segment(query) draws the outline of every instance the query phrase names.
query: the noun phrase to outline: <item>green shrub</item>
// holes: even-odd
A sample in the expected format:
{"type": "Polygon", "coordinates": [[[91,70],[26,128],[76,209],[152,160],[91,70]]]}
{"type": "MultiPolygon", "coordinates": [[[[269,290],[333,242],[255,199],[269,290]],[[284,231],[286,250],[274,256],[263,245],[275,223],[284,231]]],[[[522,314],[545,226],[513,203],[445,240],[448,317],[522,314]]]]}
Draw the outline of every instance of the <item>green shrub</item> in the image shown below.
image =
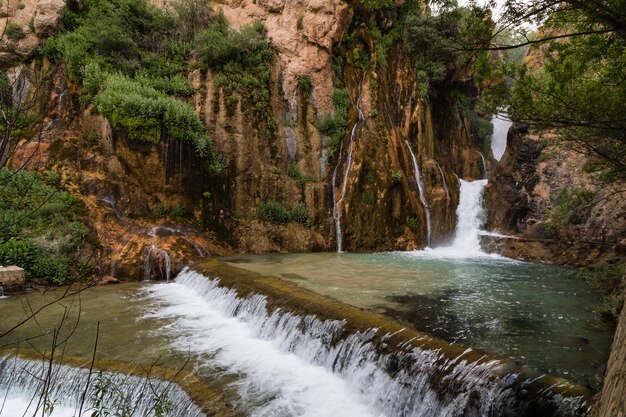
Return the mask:
{"type": "Polygon", "coordinates": [[[404,176],[402,171],[401,170],[397,170],[393,172],[392,173],[392,181],[393,183],[397,183],[401,182],[404,176]]]}
{"type": "Polygon", "coordinates": [[[350,95],[347,89],[334,89],[332,98],[335,111],[333,115],[327,114],[320,116],[315,124],[316,128],[323,134],[331,138],[327,144],[326,147],[331,157],[335,157],[348,126],[348,113],[351,103],[350,95]]]}
{"type": "Polygon", "coordinates": [[[491,145],[491,139],[493,132],[493,124],[488,120],[482,118],[474,111],[470,109],[468,112],[468,115],[470,123],[471,134],[474,141],[484,152],[487,152],[491,145]]]}
{"type": "Polygon", "coordinates": [[[185,208],[181,206],[177,206],[173,208],[171,212],[172,217],[179,219],[185,218],[187,213],[186,212],[185,208]]]}
{"type": "Polygon", "coordinates": [[[301,202],[294,205],[291,210],[290,215],[291,220],[302,224],[307,225],[309,222],[308,212],[304,203],[301,202]]]}
{"type": "Polygon", "coordinates": [[[290,161],[286,172],[289,177],[296,180],[300,186],[304,186],[305,183],[315,181],[314,178],[303,175],[296,164],[290,161]]]}
{"type": "Polygon", "coordinates": [[[84,203],[58,188],[59,178],[53,174],[47,176],[24,171],[13,171],[3,168],[0,172],[0,186],[4,190],[0,202],[0,264],[5,265],[14,264],[24,268],[28,279],[40,279],[52,284],[64,284],[74,277],[76,272],[72,266],[76,263],[77,251],[85,244],[89,231],[79,218],[86,213],[84,203]]]}
{"type": "Polygon", "coordinates": [[[167,210],[165,206],[161,203],[160,202],[156,204],[154,212],[154,216],[159,219],[165,217],[166,213],[167,215],[167,210]]]}
{"type": "MultiPolygon", "coordinates": [[[[278,125],[273,115],[271,107],[269,86],[271,74],[271,67],[272,51],[269,41],[265,38],[266,30],[261,21],[256,21],[252,24],[244,26],[238,31],[231,29],[223,15],[221,13],[209,23],[208,27],[197,36],[196,43],[202,65],[206,68],[217,72],[215,79],[215,86],[223,90],[225,97],[234,97],[235,93],[241,97],[242,110],[252,114],[261,132],[269,142],[271,154],[275,156],[277,152],[276,140],[278,136],[278,125]]],[[[229,99],[227,111],[230,116],[234,114],[234,99],[229,99]]]]}
{"type": "Polygon", "coordinates": [[[410,229],[414,231],[419,230],[420,226],[420,219],[417,217],[411,217],[407,219],[407,225],[410,229]]]}
{"type": "Polygon", "coordinates": [[[313,89],[313,85],[310,77],[306,75],[303,75],[298,77],[297,82],[298,89],[300,93],[306,96],[307,96],[311,93],[313,89]]]}
{"type": "Polygon", "coordinates": [[[264,203],[258,208],[257,212],[259,219],[270,222],[275,224],[280,223],[288,223],[291,219],[291,213],[280,203],[276,201],[269,201],[264,203]]]}
{"type": "Polygon", "coordinates": [[[26,37],[25,33],[19,24],[17,24],[14,22],[8,22],[5,29],[5,34],[9,40],[16,41],[18,41],[26,37]]]}
{"type": "Polygon", "coordinates": [[[104,89],[94,98],[94,103],[99,113],[107,117],[110,121],[113,127],[123,130],[131,140],[135,140],[156,143],[160,141],[163,133],[171,138],[184,142],[191,142],[194,146],[197,155],[207,159],[207,167],[210,172],[219,172],[223,167],[223,163],[207,134],[205,127],[195,112],[192,106],[142,83],[140,79],[134,80],[119,74],[107,76],[104,89]]]}
{"type": "Polygon", "coordinates": [[[550,229],[554,230],[570,224],[581,224],[584,220],[584,212],[586,211],[587,205],[592,199],[594,194],[590,191],[584,188],[570,189],[566,187],[558,192],[555,199],[555,204],[552,210],[548,214],[546,222],[546,226],[550,229]]]}

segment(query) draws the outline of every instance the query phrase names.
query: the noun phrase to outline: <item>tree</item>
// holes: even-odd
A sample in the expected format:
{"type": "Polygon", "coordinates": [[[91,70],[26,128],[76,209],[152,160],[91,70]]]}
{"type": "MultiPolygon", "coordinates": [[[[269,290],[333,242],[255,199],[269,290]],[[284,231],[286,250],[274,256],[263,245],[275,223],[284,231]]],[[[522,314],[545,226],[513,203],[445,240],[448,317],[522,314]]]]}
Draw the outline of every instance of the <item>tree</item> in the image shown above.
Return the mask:
{"type": "MultiPolygon", "coordinates": [[[[623,111],[626,98],[626,0],[563,1],[541,0],[506,0],[503,5],[503,13],[488,45],[466,38],[460,48],[471,51],[506,51],[525,46],[531,46],[530,55],[523,64],[507,63],[503,60],[491,60],[479,81],[498,79],[483,94],[485,108],[494,112],[502,106],[507,107],[512,119],[538,129],[551,129],[577,150],[593,156],[589,169],[601,173],[601,178],[607,181],[626,180],[626,116],[623,111]],[[499,43],[505,30],[516,34],[512,43],[499,43]],[[515,81],[510,89],[504,82],[508,79],[515,81]],[[535,35],[531,35],[536,26],[541,26],[535,35]]],[[[495,8],[496,1],[490,0],[487,5],[495,8]]]]}

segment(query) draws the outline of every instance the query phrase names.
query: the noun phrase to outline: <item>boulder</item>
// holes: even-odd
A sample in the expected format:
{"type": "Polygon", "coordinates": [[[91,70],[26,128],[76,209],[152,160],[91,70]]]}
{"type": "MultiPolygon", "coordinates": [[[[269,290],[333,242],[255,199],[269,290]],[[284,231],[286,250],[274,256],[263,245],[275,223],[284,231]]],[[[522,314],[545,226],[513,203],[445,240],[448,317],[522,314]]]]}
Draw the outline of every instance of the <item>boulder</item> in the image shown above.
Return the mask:
{"type": "Polygon", "coordinates": [[[0,285],[6,290],[17,289],[22,288],[25,284],[25,273],[24,269],[17,266],[9,266],[5,267],[0,267],[0,285]]]}

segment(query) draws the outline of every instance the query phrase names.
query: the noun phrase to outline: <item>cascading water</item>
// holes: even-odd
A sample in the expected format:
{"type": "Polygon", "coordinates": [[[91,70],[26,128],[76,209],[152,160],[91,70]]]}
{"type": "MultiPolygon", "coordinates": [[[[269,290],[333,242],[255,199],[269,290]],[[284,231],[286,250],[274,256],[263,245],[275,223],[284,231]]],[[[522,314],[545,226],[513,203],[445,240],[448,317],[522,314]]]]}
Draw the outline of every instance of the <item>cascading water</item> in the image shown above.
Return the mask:
{"type": "Polygon", "coordinates": [[[493,156],[498,162],[501,159],[506,149],[508,131],[512,124],[512,121],[508,117],[508,115],[503,113],[494,115],[491,121],[493,128],[493,133],[491,139],[491,147],[493,156]]]}
{"type": "Polygon", "coordinates": [[[442,184],[445,192],[447,205],[449,204],[450,200],[450,195],[449,190],[445,176],[442,168],[438,162],[436,162],[439,171],[442,179],[442,184]]]}
{"type": "Polygon", "coordinates": [[[343,141],[341,141],[338,162],[333,172],[332,180],[333,204],[333,217],[335,224],[337,248],[337,252],[343,252],[342,231],[341,224],[342,208],[341,206],[345,197],[347,189],[347,182],[351,167],[354,144],[358,131],[359,124],[364,121],[364,116],[360,107],[361,95],[361,83],[359,83],[357,100],[355,105],[357,112],[358,118],[351,131],[347,157],[346,159],[343,177],[343,181],[339,200],[337,200],[336,195],[337,182],[338,174],[341,163],[341,155],[343,152],[343,141]]]}
{"type": "Polygon", "coordinates": [[[479,235],[485,220],[483,205],[483,198],[484,190],[487,184],[487,180],[481,180],[469,182],[460,179],[460,194],[459,205],[457,209],[457,225],[455,231],[455,238],[451,248],[458,251],[463,254],[483,254],[480,245],[479,235]]]}
{"type": "Polygon", "coordinates": [[[152,237],[151,246],[147,248],[144,257],[144,280],[149,281],[152,275],[152,268],[153,260],[157,262],[161,276],[167,281],[171,281],[171,259],[169,253],[163,249],[158,247],[156,243],[158,232],[162,226],[156,226],[148,234],[148,236],[152,237]]]}
{"type": "Polygon", "coordinates": [[[190,351],[205,366],[222,370],[236,377],[233,385],[248,404],[243,414],[255,416],[364,417],[370,416],[411,417],[486,415],[524,415],[538,401],[552,411],[545,415],[566,415],[586,411],[587,405],[582,397],[563,398],[546,388],[538,392],[532,388],[533,382],[516,373],[502,377],[494,376],[497,369],[503,369],[498,361],[470,362],[463,357],[472,350],[467,350],[457,358],[449,358],[439,349],[430,350],[414,347],[405,341],[395,347],[389,346],[390,335],[380,337],[375,329],[349,333],[344,321],[320,320],[314,316],[302,316],[280,309],[270,310],[267,298],[256,293],[240,298],[235,290],[221,287],[218,279],[212,279],[186,269],[170,284],[153,285],[147,289],[147,298],[157,301],[157,306],[145,318],[166,319],[174,348],[182,352],[190,351]],[[528,400],[523,395],[529,390],[539,397],[528,400]]]}
{"type": "Polygon", "coordinates": [[[480,151],[479,153],[481,157],[481,158],[483,170],[482,171],[482,177],[483,179],[487,178],[487,166],[486,161],[484,156],[480,151]]]}
{"type": "Polygon", "coordinates": [[[484,233],[481,230],[485,220],[485,215],[483,207],[483,194],[488,181],[486,179],[474,181],[465,181],[459,178],[460,188],[459,204],[456,211],[457,223],[455,230],[455,237],[451,245],[438,247],[421,251],[412,252],[417,256],[453,258],[462,258],[483,257],[487,256],[494,257],[498,255],[487,254],[482,251],[480,243],[480,235],[484,233]]]}
{"type": "Polygon", "coordinates": [[[0,358],[0,417],[22,417],[26,415],[44,415],[48,417],[61,417],[78,416],[81,400],[89,379],[89,387],[85,396],[85,402],[82,408],[83,416],[91,416],[98,390],[107,389],[102,398],[102,405],[113,415],[136,416],[157,416],[158,403],[167,403],[170,410],[167,415],[190,417],[199,417],[204,415],[179,386],[166,381],[145,378],[117,373],[95,371],[89,378],[89,370],[54,364],[49,368],[48,361],[35,361],[6,356],[0,358]],[[42,395],[46,393],[45,402],[42,395]],[[51,413],[49,405],[53,405],[51,413]]]}
{"type": "Polygon", "coordinates": [[[412,162],[414,170],[415,179],[418,187],[419,194],[419,198],[425,213],[426,220],[427,242],[427,246],[430,246],[431,242],[431,217],[430,208],[427,199],[425,187],[419,168],[416,157],[408,141],[405,139],[405,143],[411,157],[412,162]]]}

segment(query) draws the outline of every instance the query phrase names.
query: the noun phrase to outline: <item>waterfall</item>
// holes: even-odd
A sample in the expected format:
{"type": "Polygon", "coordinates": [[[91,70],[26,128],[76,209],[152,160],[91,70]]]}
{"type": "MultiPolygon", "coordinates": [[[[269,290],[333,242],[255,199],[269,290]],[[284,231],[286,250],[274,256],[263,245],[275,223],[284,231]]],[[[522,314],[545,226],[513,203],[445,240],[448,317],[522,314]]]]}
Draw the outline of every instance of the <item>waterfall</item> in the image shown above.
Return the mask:
{"type": "Polygon", "coordinates": [[[506,149],[508,131],[513,122],[509,119],[507,114],[495,114],[490,122],[493,124],[493,133],[491,139],[491,147],[494,158],[498,161],[501,159],[506,149]]]}
{"type": "Polygon", "coordinates": [[[343,181],[339,200],[336,199],[336,193],[338,173],[341,163],[341,155],[343,152],[343,141],[341,141],[337,164],[333,172],[332,181],[333,203],[333,217],[335,224],[337,247],[337,252],[343,252],[342,238],[341,217],[343,208],[341,206],[345,197],[347,189],[347,181],[349,177],[352,161],[352,157],[354,145],[358,131],[359,124],[364,121],[364,116],[360,107],[361,95],[361,83],[359,83],[357,100],[355,105],[357,110],[358,118],[353,126],[350,137],[347,157],[346,159],[343,177],[343,181]]]}
{"type": "Polygon", "coordinates": [[[452,245],[453,249],[458,250],[460,254],[483,254],[480,244],[479,235],[485,220],[483,205],[483,198],[484,190],[487,184],[487,180],[481,180],[469,182],[460,179],[460,194],[459,205],[457,209],[457,223],[455,231],[455,238],[452,245]]]}
{"type": "Polygon", "coordinates": [[[480,235],[484,233],[481,230],[485,220],[485,215],[483,207],[483,195],[488,180],[466,181],[459,179],[460,189],[459,204],[456,211],[457,223],[455,230],[455,236],[451,245],[438,247],[421,251],[411,252],[416,256],[454,258],[491,257],[498,257],[498,255],[492,254],[487,254],[482,251],[480,244],[480,235]]]}
{"type": "Polygon", "coordinates": [[[449,204],[450,200],[450,195],[445,175],[442,168],[438,162],[436,162],[439,171],[442,179],[442,184],[445,192],[447,205],[449,204]]]}
{"type": "Polygon", "coordinates": [[[247,404],[243,414],[255,416],[364,417],[374,416],[411,417],[486,415],[528,415],[532,406],[547,407],[546,416],[567,415],[586,410],[587,406],[583,397],[564,397],[548,388],[537,389],[536,380],[529,380],[517,373],[496,376],[495,370],[504,369],[498,360],[471,362],[464,358],[471,348],[456,358],[446,357],[441,347],[431,350],[411,345],[409,340],[392,347],[389,336],[378,335],[376,329],[357,331],[348,329],[345,321],[321,320],[311,315],[298,315],[287,310],[270,308],[266,296],[252,293],[245,297],[239,296],[236,290],[220,286],[219,278],[211,279],[187,269],[180,273],[173,283],[153,285],[146,289],[146,297],[156,301],[154,309],[145,317],[165,319],[173,348],[182,352],[190,351],[205,367],[217,369],[233,376],[232,388],[236,389],[247,404]]]}
{"type": "MultiPolygon", "coordinates": [[[[26,360],[15,357],[0,357],[0,417],[22,417],[26,415],[45,415],[49,417],[62,417],[77,416],[82,396],[89,377],[89,370],[62,365],[53,364],[48,379],[49,362],[26,360]],[[42,404],[41,394],[47,390],[47,404],[42,404]],[[52,413],[44,412],[44,407],[54,404],[52,413]]],[[[96,370],[91,376],[83,410],[83,417],[92,416],[93,409],[89,410],[94,404],[98,389],[108,388],[103,397],[103,403],[114,416],[116,411],[125,416],[153,416],[155,405],[164,399],[172,409],[166,415],[192,417],[198,417],[204,415],[184,391],[176,384],[156,379],[151,379],[111,372],[98,373],[96,370]]]]}
{"type": "Polygon", "coordinates": [[[480,153],[479,151],[480,157],[481,155],[482,167],[483,167],[482,176],[483,179],[487,178],[487,166],[485,158],[481,151],[480,153]]]}
{"type": "Polygon", "coordinates": [[[151,246],[147,248],[144,257],[144,280],[148,281],[151,280],[152,272],[152,262],[154,259],[159,267],[159,271],[162,277],[167,281],[171,281],[171,259],[169,253],[163,249],[158,247],[156,243],[157,237],[161,230],[165,230],[167,232],[175,232],[175,230],[170,228],[159,226],[154,227],[147,235],[152,237],[151,246]]]}
{"type": "Polygon", "coordinates": [[[427,242],[427,246],[430,246],[431,242],[431,219],[430,208],[428,204],[425,187],[419,168],[416,157],[408,141],[404,140],[411,157],[415,175],[415,179],[417,183],[419,194],[419,198],[425,213],[426,220],[427,242]]]}

